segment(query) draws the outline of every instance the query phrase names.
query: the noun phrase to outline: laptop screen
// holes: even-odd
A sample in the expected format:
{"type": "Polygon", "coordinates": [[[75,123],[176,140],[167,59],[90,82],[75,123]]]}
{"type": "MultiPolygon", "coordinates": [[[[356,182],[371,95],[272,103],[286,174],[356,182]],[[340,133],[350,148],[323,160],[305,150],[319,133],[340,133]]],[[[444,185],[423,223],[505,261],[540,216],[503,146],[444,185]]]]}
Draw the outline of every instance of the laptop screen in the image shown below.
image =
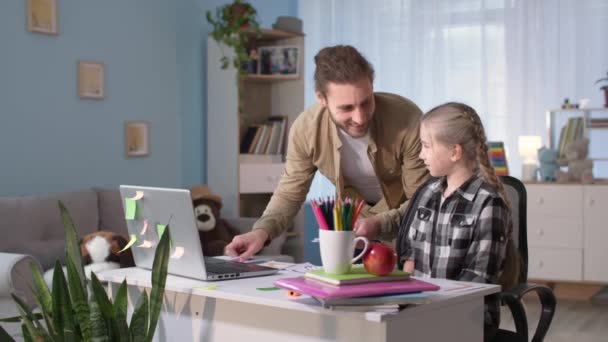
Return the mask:
{"type": "Polygon", "coordinates": [[[135,243],[131,246],[136,266],[152,270],[155,248],[168,224],[171,234],[171,248],[168,271],[169,273],[198,279],[206,279],[206,272],[201,245],[198,234],[190,193],[188,190],[121,185],[120,190],[129,234],[131,239],[136,238],[135,243]]]}
{"type": "Polygon", "coordinates": [[[152,269],[156,246],[165,230],[169,225],[171,236],[171,248],[168,269],[168,273],[203,280],[219,280],[273,274],[278,270],[257,265],[241,265],[211,258],[212,264],[206,264],[198,232],[190,191],[182,189],[158,188],[125,185],[121,185],[120,190],[130,239],[135,240],[131,247],[136,266],[147,269],[152,269]],[[227,264],[225,268],[220,267],[222,263],[227,264]],[[210,267],[214,272],[209,272],[210,267]]]}

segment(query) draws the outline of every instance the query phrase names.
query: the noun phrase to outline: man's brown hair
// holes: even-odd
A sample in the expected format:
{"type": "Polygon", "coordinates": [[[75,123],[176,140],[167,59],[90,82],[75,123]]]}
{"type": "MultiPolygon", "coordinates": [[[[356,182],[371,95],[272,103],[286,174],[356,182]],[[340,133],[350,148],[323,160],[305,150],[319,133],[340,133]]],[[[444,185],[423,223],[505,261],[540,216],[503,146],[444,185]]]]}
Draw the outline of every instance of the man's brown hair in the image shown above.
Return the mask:
{"type": "Polygon", "coordinates": [[[327,83],[331,82],[339,84],[349,84],[357,82],[363,78],[368,78],[373,84],[374,76],[374,70],[372,66],[354,47],[347,45],[339,45],[331,47],[327,47],[320,50],[315,57],[315,61],[316,67],[314,76],[315,84],[315,90],[326,96],[327,83]]]}

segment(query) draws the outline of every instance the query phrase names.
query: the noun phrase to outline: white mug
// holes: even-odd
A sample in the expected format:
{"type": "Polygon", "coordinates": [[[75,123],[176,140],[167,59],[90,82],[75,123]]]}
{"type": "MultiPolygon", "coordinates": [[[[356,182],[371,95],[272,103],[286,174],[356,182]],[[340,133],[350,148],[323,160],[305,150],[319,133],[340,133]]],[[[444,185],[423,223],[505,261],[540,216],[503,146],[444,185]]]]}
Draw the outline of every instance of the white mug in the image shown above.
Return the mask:
{"type": "Polygon", "coordinates": [[[361,258],[367,250],[369,243],[368,239],[364,237],[356,237],[354,231],[340,231],[319,229],[319,234],[320,252],[323,268],[326,273],[337,274],[345,274],[349,272],[352,264],[361,258]],[[364,246],[363,251],[353,258],[353,254],[355,249],[356,241],[364,241],[364,246]]]}

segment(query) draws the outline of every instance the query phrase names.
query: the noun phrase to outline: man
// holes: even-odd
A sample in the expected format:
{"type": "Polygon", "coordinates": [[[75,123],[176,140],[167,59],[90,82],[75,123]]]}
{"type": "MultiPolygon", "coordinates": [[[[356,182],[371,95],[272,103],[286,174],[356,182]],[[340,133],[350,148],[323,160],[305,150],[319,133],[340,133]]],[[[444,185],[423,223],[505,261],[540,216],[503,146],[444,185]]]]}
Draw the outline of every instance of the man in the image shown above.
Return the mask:
{"type": "Polygon", "coordinates": [[[356,234],[373,238],[379,235],[390,238],[396,236],[401,216],[405,213],[406,202],[428,177],[428,173],[423,163],[418,157],[420,150],[418,127],[422,113],[414,103],[397,95],[373,92],[374,70],[370,63],[353,47],[341,45],[322,49],[315,57],[315,89],[318,102],[298,116],[290,130],[285,169],[278,186],[261,218],[255,223],[251,232],[236,236],[226,248],[226,254],[246,260],[287,229],[304,201],[315,173],[317,169],[334,184],[339,197],[363,198],[366,203],[360,215],[366,219],[358,220],[355,228],[356,234]]]}

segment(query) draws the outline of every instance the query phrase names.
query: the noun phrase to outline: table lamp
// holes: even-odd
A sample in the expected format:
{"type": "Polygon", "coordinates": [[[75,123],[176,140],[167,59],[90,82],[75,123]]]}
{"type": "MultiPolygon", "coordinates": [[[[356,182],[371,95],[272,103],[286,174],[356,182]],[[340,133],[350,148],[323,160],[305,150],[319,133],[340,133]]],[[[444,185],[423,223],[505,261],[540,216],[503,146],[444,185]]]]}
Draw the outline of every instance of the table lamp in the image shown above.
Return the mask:
{"type": "Polygon", "coordinates": [[[522,159],[522,181],[531,181],[536,180],[537,158],[538,150],[541,146],[542,142],[540,136],[519,136],[519,142],[518,140],[519,149],[519,153],[522,159]]]}

